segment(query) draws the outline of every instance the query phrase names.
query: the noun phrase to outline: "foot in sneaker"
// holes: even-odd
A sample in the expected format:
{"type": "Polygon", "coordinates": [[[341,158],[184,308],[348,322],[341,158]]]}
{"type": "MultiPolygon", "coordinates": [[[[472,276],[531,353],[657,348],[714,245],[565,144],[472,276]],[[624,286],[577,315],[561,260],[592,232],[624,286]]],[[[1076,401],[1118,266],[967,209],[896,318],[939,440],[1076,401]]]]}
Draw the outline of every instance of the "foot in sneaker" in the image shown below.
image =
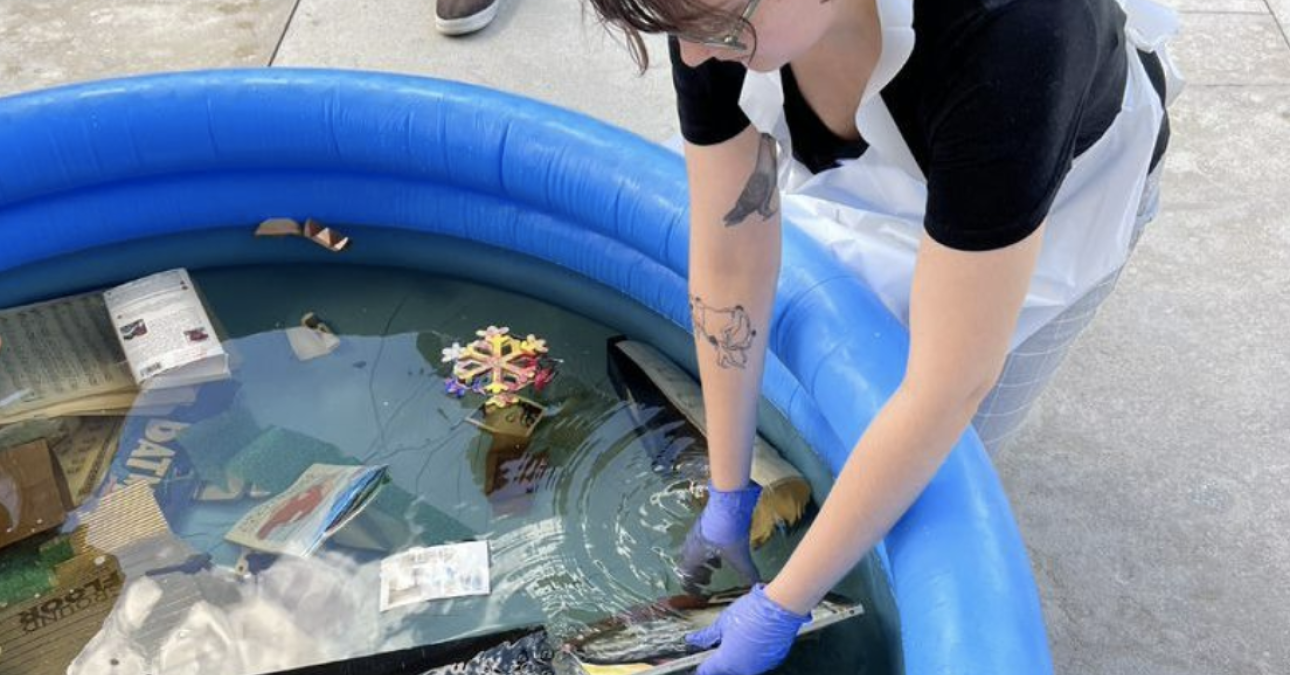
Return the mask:
{"type": "Polygon", "coordinates": [[[442,34],[452,36],[464,35],[480,30],[489,24],[497,14],[499,0],[436,0],[436,28],[442,34]]]}

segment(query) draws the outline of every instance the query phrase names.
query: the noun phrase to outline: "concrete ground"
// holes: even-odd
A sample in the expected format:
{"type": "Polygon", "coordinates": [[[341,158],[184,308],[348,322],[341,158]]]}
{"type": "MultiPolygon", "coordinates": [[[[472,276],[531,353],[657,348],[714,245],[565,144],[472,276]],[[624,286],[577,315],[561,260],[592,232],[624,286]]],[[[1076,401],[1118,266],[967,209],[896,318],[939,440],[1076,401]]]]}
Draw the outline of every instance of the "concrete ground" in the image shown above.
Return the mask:
{"type": "MultiPolygon", "coordinates": [[[[1290,53],[1290,0],[1170,0],[1183,12],[1184,32],[1174,50],[1191,83],[1173,111],[1174,138],[1167,165],[1163,213],[1147,233],[1114,294],[1039,404],[1019,442],[996,458],[1034,561],[1058,673],[1204,674],[1224,673],[1290,674],[1290,342],[1290,53]]],[[[625,51],[581,15],[577,0],[503,0],[498,20],[481,34],[453,41],[435,34],[431,0],[0,0],[0,94],[102,77],[164,70],[240,66],[327,66],[418,73],[485,84],[575,108],[657,140],[671,135],[676,126],[665,55],[653,41],[658,64],[639,80],[625,51]]]]}

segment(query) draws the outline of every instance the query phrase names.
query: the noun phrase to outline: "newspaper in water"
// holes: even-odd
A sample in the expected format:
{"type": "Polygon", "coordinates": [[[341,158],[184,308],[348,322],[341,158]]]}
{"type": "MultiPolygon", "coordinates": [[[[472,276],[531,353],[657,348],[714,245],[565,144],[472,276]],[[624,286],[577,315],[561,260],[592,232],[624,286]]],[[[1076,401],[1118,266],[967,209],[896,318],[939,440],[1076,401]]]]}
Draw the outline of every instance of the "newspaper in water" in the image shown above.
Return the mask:
{"type": "Polygon", "coordinates": [[[87,410],[131,408],[138,389],[129,372],[100,294],[92,293],[0,311],[0,339],[4,340],[0,353],[0,425],[15,423],[38,416],[54,417],[50,410],[61,405],[60,414],[75,414],[87,410]]]}
{"type": "Polygon", "coordinates": [[[325,539],[340,529],[362,511],[386,480],[386,466],[372,467],[314,464],[294,484],[278,496],[256,507],[240,520],[226,536],[229,541],[254,549],[271,553],[305,556],[317,549],[325,539]]]}
{"type": "Polygon", "coordinates": [[[472,595],[485,595],[490,593],[489,551],[487,542],[468,542],[458,544],[413,548],[385,559],[381,564],[381,583],[380,610],[384,611],[406,605],[432,600],[472,595]]]}
{"type": "Polygon", "coordinates": [[[227,356],[217,337],[215,330],[186,270],[177,269],[152,275],[106,291],[104,299],[118,339],[123,349],[135,380],[143,386],[153,388],[184,386],[229,377],[227,356]]]}

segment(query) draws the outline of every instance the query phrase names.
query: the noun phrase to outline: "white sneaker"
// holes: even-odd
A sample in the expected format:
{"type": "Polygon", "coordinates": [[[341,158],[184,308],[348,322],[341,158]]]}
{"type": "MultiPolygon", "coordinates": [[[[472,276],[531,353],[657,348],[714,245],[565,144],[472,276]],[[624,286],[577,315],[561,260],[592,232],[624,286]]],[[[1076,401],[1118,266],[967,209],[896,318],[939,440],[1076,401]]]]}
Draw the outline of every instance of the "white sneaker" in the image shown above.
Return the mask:
{"type": "Polygon", "coordinates": [[[498,0],[436,0],[436,29],[444,35],[457,36],[476,32],[487,26],[496,16],[498,9],[498,0]]]}

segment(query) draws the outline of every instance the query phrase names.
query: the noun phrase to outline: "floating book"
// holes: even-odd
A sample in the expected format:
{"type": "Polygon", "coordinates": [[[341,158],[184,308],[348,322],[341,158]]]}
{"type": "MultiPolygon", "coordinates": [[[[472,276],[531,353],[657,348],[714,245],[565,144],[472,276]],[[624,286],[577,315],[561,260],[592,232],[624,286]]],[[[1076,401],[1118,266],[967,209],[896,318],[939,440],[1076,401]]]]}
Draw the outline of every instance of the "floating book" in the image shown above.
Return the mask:
{"type": "Polygon", "coordinates": [[[156,274],[100,293],[91,293],[0,311],[0,426],[34,418],[85,415],[159,414],[194,401],[196,393],[185,386],[229,377],[228,361],[208,314],[186,270],[178,269],[156,274]]]}
{"type": "Polygon", "coordinates": [[[306,556],[312,553],[329,537],[342,528],[368,505],[388,479],[385,466],[372,467],[314,464],[287,489],[276,497],[256,507],[244,516],[225,537],[229,541],[253,549],[270,553],[306,556]]]}
{"type": "Polygon", "coordinates": [[[145,389],[161,389],[186,386],[227,378],[229,374],[228,357],[216,336],[216,331],[186,270],[178,269],[160,273],[111,289],[104,293],[105,303],[135,382],[145,389]]]}

